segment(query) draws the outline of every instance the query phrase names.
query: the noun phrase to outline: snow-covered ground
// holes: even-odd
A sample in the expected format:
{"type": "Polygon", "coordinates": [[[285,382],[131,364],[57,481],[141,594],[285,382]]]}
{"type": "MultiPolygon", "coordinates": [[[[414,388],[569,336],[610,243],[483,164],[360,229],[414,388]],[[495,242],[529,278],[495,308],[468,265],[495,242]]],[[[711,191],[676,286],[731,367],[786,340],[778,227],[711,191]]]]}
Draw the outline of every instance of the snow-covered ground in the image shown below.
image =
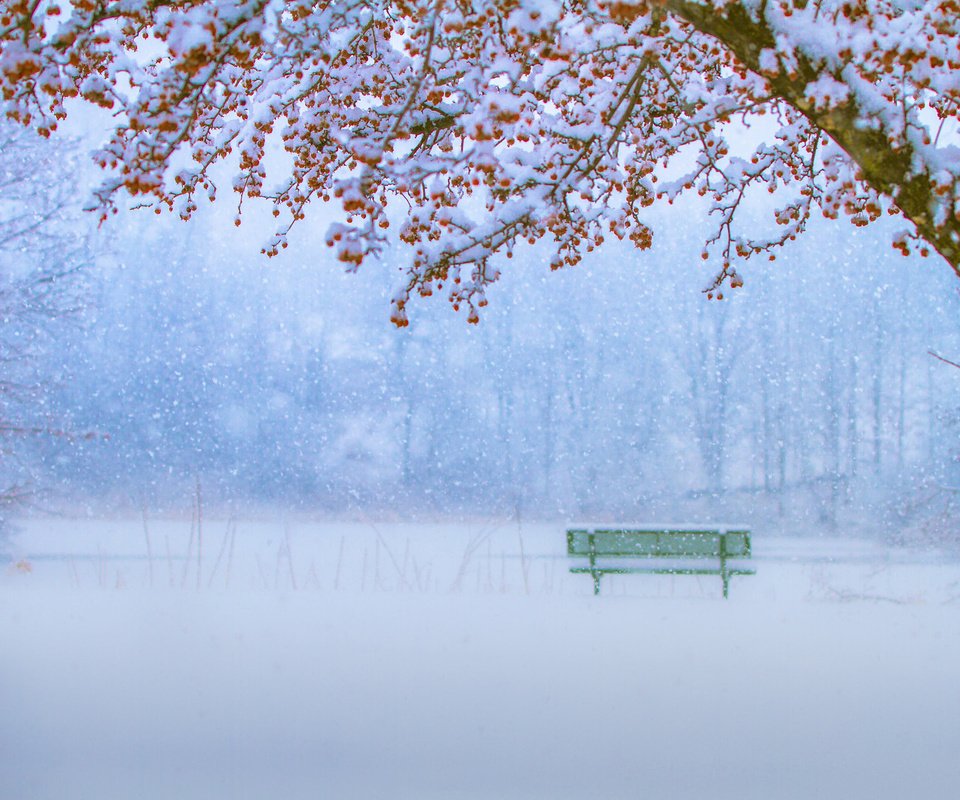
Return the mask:
{"type": "Polygon", "coordinates": [[[232,799],[633,798],[956,798],[960,782],[960,563],[946,556],[841,539],[754,539],[756,575],[733,579],[730,600],[721,600],[719,579],[678,576],[605,577],[602,597],[593,598],[590,577],[569,574],[561,525],[491,522],[416,524],[291,520],[203,520],[30,520],[11,544],[13,560],[0,567],[0,791],[3,800],[232,799]]]}

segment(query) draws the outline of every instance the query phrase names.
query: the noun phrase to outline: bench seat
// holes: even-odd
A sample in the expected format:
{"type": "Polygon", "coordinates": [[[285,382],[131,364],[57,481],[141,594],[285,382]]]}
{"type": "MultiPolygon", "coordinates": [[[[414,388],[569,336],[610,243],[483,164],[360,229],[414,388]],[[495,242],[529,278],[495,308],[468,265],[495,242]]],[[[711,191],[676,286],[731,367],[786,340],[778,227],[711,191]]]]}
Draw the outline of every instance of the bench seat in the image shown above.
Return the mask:
{"type": "Polygon", "coordinates": [[[609,526],[579,526],[566,529],[567,549],[569,557],[588,559],[589,565],[571,567],[571,573],[592,575],[594,582],[594,594],[599,595],[601,577],[606,574],[632,574],[715,575],[721,578],[724,598],[728,598],[730,577],[755,574],[755,570],[742,562],[751,560],[751,534],[747,528],[739,526],[693,527],[666,525],[633,527],[609,526]]]}

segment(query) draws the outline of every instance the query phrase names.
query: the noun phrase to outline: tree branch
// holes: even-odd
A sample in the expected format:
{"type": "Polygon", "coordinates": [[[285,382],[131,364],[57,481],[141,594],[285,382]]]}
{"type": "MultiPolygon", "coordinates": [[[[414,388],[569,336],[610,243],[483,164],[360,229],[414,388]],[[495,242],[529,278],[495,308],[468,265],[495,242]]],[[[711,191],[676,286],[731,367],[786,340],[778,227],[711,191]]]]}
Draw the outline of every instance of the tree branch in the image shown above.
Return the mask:
{"type": "Polygon", "coordinates": [[[915,226],[919,235],[938,251],[960,277],[960,222],[952,212],[941,221],[936,221],[933,208],[935,197],[930,169],[906,138],[892,137],[879,120],[873,120],[858,103],[855,93],[851,91],[849,100],[825,107],[817,107],[807,95],[807,87],[825,74],[830,74],[841,83],[845,83],[843,76],[799,50],[794,54],[796,58],[795,74],[789,75],[782,69],[775,77],[764,74],[760,65],[760,56],[764,49],[778,50],[773,33],[761,15],[757,20],[738,2],[718,9],[713,3],[701,3],[690,0],[664,0],[668,10],[701,32],[716,39],[729,50],[750,70],[766,79],[775,95],[800,112],[814,125],[832,138],[861,170],[864,181],[876,191],[888,197],[915,226]],[[862,123],[869,117],[874,124],[867,126],[862,123]]]}

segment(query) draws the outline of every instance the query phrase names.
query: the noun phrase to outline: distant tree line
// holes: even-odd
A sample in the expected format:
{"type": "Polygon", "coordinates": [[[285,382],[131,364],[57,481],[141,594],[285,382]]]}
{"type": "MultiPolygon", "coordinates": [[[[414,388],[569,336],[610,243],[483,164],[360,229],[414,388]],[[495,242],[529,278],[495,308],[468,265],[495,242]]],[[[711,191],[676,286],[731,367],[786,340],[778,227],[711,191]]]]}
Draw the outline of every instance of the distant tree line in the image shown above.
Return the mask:
{"type": "Polygon", "coordinates": [[[721,514],[786,530],[836,528],[876,531],[883,520],[894,530],[928,526],[941,488],[957,484],[956,382],[960,374],[928,356],[929,349],[960,353],[959,299],[949,291],[949,276],[891,253],[880,236],[824,228],[774,270],[757,276],[734,302],[707,302],[700,293],[697,254],[671,244],[642,257],[628,248],[611,247],[577,268],[551,275],[534,247],[522,252],[480,325],[471,328],[444,308],[425,306],[402,331],[385,324],[385,274],[343,277],[332,264],[292,257],[284,265],[237,258],[242,244],[216,238],[202,220],[142,228],[134,219],[117,234],[112,259],[99,272],[99,298],[83,335],[59,348],[50,369],[70,377],[57,390],[56,413],[76,428],[108,431],[111,439],[50,444],[52,470],[66,492],[112,502],[187,503],[194,477],[201,476],[207,496],[225,505],[257,504],[335,513],[630,518],[714,518],[721,514]]]}
{"type": "Polygon", "coordinates": [[[77,325],[88,301],[87,282],[93,259],[89,225],[79,219],[79,200],[75,184],[78,160],[77,147],[67,139],[49,144],[34,133],[8,122],[0,122],[0,535],[9,512],[40,491],[46,471],[41,452],[50,440],[70,441],[88,433],[68,428],[49,404],[54,386],[61,374],[49,361],[50,355],[77,325]]]}

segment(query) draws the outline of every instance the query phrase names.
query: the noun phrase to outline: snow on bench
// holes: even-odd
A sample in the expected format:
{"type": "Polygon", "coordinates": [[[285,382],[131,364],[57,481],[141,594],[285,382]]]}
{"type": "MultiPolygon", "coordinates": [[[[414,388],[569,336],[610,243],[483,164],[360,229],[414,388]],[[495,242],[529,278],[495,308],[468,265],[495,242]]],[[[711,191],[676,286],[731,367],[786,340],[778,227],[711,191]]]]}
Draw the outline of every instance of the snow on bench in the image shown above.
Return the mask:
{"type": "Polygon", "coordinates": [[[624,574],[637,573],[683,575],[718,575],[723,582],[723,597],[728,598],[730,576],[755,574],[755,570],[738,563],[751,558],[751,533],[745,526],[653,525],[634,526],[581,524],[566,529],[568,556],[577,559],[588,558],[589,566],[572,566],[571,573],[590,574],[593,578],[595,595],[599,595],[601,577],[605,574],[624,574]],[[716,564],[704,563],[714,560],[716,564]]]}

